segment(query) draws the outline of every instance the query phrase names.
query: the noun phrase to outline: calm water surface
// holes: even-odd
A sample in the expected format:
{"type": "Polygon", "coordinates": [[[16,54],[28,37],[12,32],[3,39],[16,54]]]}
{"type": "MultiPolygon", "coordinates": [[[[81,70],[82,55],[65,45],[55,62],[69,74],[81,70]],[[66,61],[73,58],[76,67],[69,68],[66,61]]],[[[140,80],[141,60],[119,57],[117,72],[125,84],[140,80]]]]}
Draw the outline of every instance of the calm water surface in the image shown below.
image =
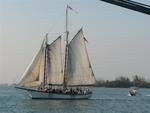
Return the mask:
{"type": "Polygon", "coordinates": [[[21,90],[16,89],[12,87],[0,86],[0,113],[150,113],[150,89],[140,89],[139,92],[138,96],[134,97],[128,97],[127,95],[128,89],[126,88],[93,88],[93,95],[91,99],[87,100],[32,100],[28,97],[27,93],[21,90]]]}

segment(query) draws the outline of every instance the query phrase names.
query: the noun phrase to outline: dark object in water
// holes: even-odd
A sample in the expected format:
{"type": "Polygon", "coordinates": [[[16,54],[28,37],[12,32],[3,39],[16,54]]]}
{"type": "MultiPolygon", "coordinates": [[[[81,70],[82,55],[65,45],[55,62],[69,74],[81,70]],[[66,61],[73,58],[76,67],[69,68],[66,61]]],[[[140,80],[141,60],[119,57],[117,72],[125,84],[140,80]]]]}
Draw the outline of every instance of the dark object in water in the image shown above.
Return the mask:
{"type": "Polygon", "coordinates": [[[136,87],[131,87],[129,90],[128,96],[136,96],[137,94],[137,92],[138,88],[136,87]]]}

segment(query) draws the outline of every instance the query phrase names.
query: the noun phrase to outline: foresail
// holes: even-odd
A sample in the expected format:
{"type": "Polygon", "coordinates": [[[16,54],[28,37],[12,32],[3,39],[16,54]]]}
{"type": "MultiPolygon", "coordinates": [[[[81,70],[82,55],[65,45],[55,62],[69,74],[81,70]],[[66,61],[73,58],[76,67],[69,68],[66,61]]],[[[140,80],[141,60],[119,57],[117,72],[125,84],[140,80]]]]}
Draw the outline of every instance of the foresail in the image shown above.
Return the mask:
{"type": "Polygon", "coordinates": [[[90,64],[86,48],[85,41],[85,40],[82,29],[79,30],[79,31],[71,41],[68,48],[68,56],[67,71],[68,69],[66,80],[67,78],[67,85],[90,85],[95,84],[95,78],[90,64]]]}
{"type": "Polygon", "coordinates": [[[47,73],[46,71],[47,75],[47,83],[50,84],[55,85],[59,85],[63,84],[63,77],[64,79],[62,68],[62,62],[61,47],[61,36],[57,38],[54,42],[49,45],[48,44],[47,59],[46,63],[47,61],[47,68],[46,66],[47,73]]]}
{"type": "Polygon", "coordinates": [[[20,85],[26,87],[35,87],[40,85],[43,79],[44,69],[42,65],[43,65],[44,57],[45,44],[45,40],[44,40],[39,51],[35,57],[33,59],[26,70],[23,75],[23,77],[19,84],[20,85]]]}

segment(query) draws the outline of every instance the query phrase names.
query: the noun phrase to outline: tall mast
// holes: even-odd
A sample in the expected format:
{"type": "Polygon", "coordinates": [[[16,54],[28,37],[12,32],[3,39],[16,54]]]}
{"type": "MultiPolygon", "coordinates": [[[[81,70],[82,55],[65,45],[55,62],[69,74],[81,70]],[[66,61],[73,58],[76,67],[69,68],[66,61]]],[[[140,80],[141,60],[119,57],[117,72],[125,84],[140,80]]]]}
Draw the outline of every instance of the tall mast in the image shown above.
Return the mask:
{"type": "Polygon", "coordinates": [[[45,40],[45,49],[44,53],[45,51],[44,58],[45,56],[44,61],[44,77],[43,86],[47,85],[46,84],[47,79],[46,72],[47,59],[47,45],[48,37],[48,33],[46,33],[45,40]]]}
{"type": "Polygon", "coordinates": [[[66,35],[65,39],[66,37],[65,42],[65,59],[64,72],[64,87],[66,87],[66,82],[67,70],[68,56],[68,37],[69,33],[68,28],[68,6],[67,4],[66,10],[65,23],[65,35],[66,35]]]}

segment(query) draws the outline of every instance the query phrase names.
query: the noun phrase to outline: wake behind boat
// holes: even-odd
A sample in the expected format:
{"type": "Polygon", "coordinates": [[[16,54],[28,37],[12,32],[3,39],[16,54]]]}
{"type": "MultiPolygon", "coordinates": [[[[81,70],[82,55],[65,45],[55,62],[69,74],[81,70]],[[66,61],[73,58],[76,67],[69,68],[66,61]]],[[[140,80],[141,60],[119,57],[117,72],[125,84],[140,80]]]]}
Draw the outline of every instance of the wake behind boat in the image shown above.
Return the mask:
{"type": "Polygon", "coordinates": [[[65,54],[63,58],[62,51],[63,49],[61,43],[62,43],[61,39],[61,35],[54,41],[50,44],[48,44],[48,36],[47,34],[43,41],[41,47],[39,51],[32,61],[23,75],[23,77],[19,84],[15,87],[21,89],[28,91],[30,97],[36,99],[36,98],[41,99],[87,99],[91,97],[92,93],[88,87],[89,86],[91,86],[95,84],[95,79],[94,75],[89,59],[86,47],[86,40],[83,34],[83,30],[81,29],[80,29],[70,42],[68,39],[69,32],[68,29],[68,9],[73,9],[69,6],[67,6],[66,11],[66,31],[65,54]]]}

